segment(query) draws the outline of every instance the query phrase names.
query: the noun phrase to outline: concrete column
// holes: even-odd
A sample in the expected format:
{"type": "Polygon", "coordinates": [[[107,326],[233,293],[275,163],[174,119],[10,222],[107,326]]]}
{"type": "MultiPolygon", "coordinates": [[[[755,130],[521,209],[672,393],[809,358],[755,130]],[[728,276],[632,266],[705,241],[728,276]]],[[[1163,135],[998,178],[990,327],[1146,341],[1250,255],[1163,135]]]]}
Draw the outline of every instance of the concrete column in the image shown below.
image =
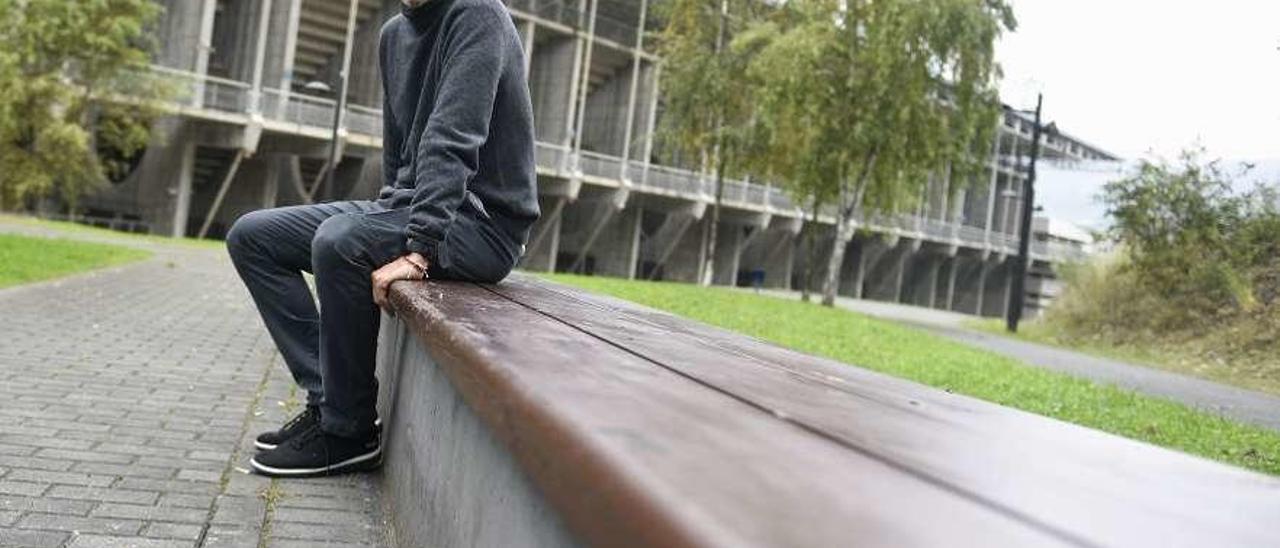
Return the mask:
{"type": "Polygon", "coordinates": [[[523,26],[523,34],[522,38],[523,42],[524,53],[525,75],[529,74],[531,67],[536,38],[537,24],[532,20],[528,20],[523,26]]]}
{"type": "Polygon", "coordinates": [[[590,90],[590,75],[595,44],[595,25],[599,0],[581,0],[580,5],[585,7],[589,1],[590,9],[588,13],[587,32],[585,37],[584,54],[579,60],[580,69],[575,76],[578,80],[575,100],[576,108],[572,147],[575,154],[582,149],[584,126],[587,110],[587,101],[590,90]]]}
{"type": "Polygon", "coordinates": [[[581,69],[578,56],[579,38],[553,38],[545,41],[531,54],[530,87],[534,108],[536,139],[541,142],[568,145],[573,125],[572,102],[576,92],[577,72],[581,69]],[[565,77],[566,71],[570,73],[569,78],[565,77]]]}
{"type": "Polygon", "coordinates": [[[894,277],[895,276],[894,302],[901,303],[904,301],[904,297],[905,279],[909,260],[912,253],[909,249],[905,249],[898,255],[894,277]]]}
{"type": "Polygon", "coordinates": [[[162,45],[155,58],[155,63],[171,68],[203,74],[207,71],[208,56],[212,48],[212,34],[214,11],[217,0],[187,0],[180,2],[168,2],[156,26],[158,43],[162,45]]]}
{"type": "Polygon", "coordinates": [[[716,272],[713,272],[713,283],[720,285],[732,286],[736,285],[737,275],[741,261],[741,255],[744,248],[749,242],[744,233],[744,227],[730,223],[722,223],[718,240],[721,244],[717,246],[715,261],[716,272]]]}
{"type": "MultiPolygon", "coordinates": [[[[597,228],[595,241],[590,241],[581,244],[579,256],[589,253],[594,266],[593,274],[599,275],[633,279],[640,253],[641,235],[641,225],[643,218],[643,209],[637,205],[613,212],[612,220],[597,228]]],[[[579,236],[584,227],[579,225],[579,236]]]]}
{"type": "Polygon", "coordinates": [[[578,144],[579,148],[621,157],[625,154],[628,118],[629,91],[633,88],[631,71],[621,71],[618,75],[603,82],[588,94],[580,114],[583,120],[580,126],[582,134],[578,144]]]}
{"type": "Polygon", "coordinates": [[[786,289],[790,287],[798,238],[791,231],[780,231],[776,237],[776,242],[765,258],[764,265],[767,271],[765,285],[769,287],[786,289]]]}
{"type": "Polygon", "coordinates": [[[648,111],[646,118],[646,128],[643,158],[645,165],[643,180],[647,181],[648,169],[652,155],[652,151],[655,132],[656,115],[658,102],[659,92],[660,64],[653,69],[653,78],[649,88],[650,100],[648,111]]]}
{"type": "Polygon", "coordinates": [[[545,203],[546,198],[543,199],[544,203],[540,204],[543,212],[542,216],[532,230],[533,235],[528,244],[525,255],[521,261],[521,268],[530,270],[551,272],[555,270],[559,244],[559,238],[563,209],[568,201],[566,197],[551,197],[551,204],[545,203]]]}
{"type": "Polygon", "coordinates": [[[852,296],[858,299],[870,298],[873,291],[868,291],[868,286],[873,283],[871,277],[884,254],[891,252],[892,248],[874,239],[869,239],[862,242],[859,248],[857,267],[854,282],[855,287],[852,296]]]}
{"type": "Polygon", "coordinates": [[[193,191],[193,178],[195,162],[196,146],[194,142],[186,141],[180,148],[181,159],[177,166],[175,186],[176,190],[174,197],[174,206],[170,236],[177,238],[185,236],[189,218],[193,191]]]}
{"type": "Polygon", "coordinates": [[[928,270],[926,275],[927,291],[927,297],[926,302],[928,308],[936,308],[937,298],[937,287],[940,267],[945,259],[941,258],[935,258],[929,260],[928,270]]]}
{"type": "Polygon", "coordinates": [[[999,158],[1001,154],[1001,132],[998,125],[996,135],[991,162],[991,175],[989,181],[988,202],[986,213],[985,231],[989,234],[993,228],[995,213],[995,204],[998,196],[997,185],[999,174],[999,158]]]}
{"type": "MultiPolygon", "coordinates": [[[[585,239],[580,241],[575,252],[576,258],[569,270],[581,273],[592,273],[593,269],[587,267],[587,260],[592,254],[593,246],[601,239],[607,239],[616,235],[606,233],[612,222],[625,207],[631,194],[625,188],[600,194],[590,199],[578,201],[587,209],[581,213],[587,213],[585,225],[577,224],[578,234],[585,234],[585,239]]],[[[598,267],[604,267],[604,256],[593,259],[598,267]]],[[[612,246],[613,250],[621,246],[612,246]]],[[[612,270],[623,270],[616,268],[612,270]]]]}
{"type": "MultiPolygon", "coordinates": [[[[274,0],[269,21],[270,29],[266,44],[263,71],[263,87],[279,90],[280,94],[274,105],[268,104],[267,107],[282,110],[288,99],[293,82],[293,67],[296,55],[298,32],[300,21],[302,0],[274,0]]],[[[268,112],[266,115],[273,116],[278,112],[268,112]]]]}
{"type": "Polygon", "coordinates": [[[631,66],[630,85],[622,146],[622,171],[621,178],[628,179],[627,168],[632,156],[632,149],[631,142],[633,138],[639,87],[639,80],[641,76],[640,69],[642,62],[642,58],[640,54],[643,44],[644,29],[646,24],[648,0],[641,0],[640,12],[631,66]]]}
{"type": "Polygon", "coordinates": [[[949,311],[954,311],[955,301],[956,285],[958,273],[962,264],[962,258],[958,255],[951,258],[949,264],[945,309],[949,311]]]}
{"type": "Polygon", "coordinates": [[[275,207],[278,199],[280,183],[286,177],[290,176],[289,161],[285,155],[278,154],[274,154],[267,157],[269,168],[268,176],[266,177],[261,189],[261,208],[265,209],[275,207]]]}
{"type": "Polygon", "coordinates": [[[1002,314],[1008,310],[1012,298],[1013,290],[1013,285],[1014,276],[1010,275],[1009,261],[1007,259],[1001,268],[1003,275],[1003,279],[1002,300],[1000,310],[1002,314]]]}
{"type": "Polygon", "coordinates": [[[639,206],[634,206],[632,214],[633,218],[628,239],[627,279],[633,280],[637,278],[637,273],[641,251],[643,216],[643,208],[639,206]]]}

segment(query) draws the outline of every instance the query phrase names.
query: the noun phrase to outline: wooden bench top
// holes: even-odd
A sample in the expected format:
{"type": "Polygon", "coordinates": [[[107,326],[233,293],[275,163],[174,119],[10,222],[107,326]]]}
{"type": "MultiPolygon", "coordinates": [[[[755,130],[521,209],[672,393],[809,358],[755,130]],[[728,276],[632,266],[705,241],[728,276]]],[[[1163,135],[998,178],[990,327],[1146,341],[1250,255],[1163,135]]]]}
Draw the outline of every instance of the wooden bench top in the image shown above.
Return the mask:
{"type": "Polygon", "coordinates": [[[504,443],[571,530],[587,544],[618,546],[898,546],[921,545],[1215,546],[1280,546],[1280,480],[803,354],[619,300],[591,295],[520,274],[496,286],[441,282],[395,284],[392,303],[472,407],[504,443]]]}

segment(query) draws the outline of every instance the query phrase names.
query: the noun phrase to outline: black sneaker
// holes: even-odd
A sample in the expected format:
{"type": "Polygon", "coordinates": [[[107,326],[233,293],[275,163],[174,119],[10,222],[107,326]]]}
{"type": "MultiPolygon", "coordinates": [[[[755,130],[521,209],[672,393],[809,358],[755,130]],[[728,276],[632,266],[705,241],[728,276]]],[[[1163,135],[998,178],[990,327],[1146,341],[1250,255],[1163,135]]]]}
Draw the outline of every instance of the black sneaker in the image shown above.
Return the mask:
{"type": "Polygon", "coordinates": [[[256,439],[254,444],[257,449],[264,450],[272,450],[282,443],[290,439],[313,426],[320,424],[320,411],[318,406],[308,405],[303,411],[288,421],[278,430],[260,434],[256,439]]]}
{"type": "MultiPolygon", "coordinates": [[[[254,446],[260,450],[269,450],[274,449],[280,444],[305,430],[314,424],[319,424],[321,414],[318,406],[309,406],[298,415],[288,421],[278,430],[260,434],[255,440],[254,446]]],[[[381,427],[381,418],[375,418],[375,427],[380,433],[381,427]]]]}
{"type": "Polygon", "coordinates": [[[318,423],[271,450],[260,453],[251,459],[250,464],[255,471],[263,475],[275,477],[301,477],[330,475],[376,468],[381,464],[381,450],[380,437],[375,430],[363,439],[347,438],[325,433],[318,423]]]}

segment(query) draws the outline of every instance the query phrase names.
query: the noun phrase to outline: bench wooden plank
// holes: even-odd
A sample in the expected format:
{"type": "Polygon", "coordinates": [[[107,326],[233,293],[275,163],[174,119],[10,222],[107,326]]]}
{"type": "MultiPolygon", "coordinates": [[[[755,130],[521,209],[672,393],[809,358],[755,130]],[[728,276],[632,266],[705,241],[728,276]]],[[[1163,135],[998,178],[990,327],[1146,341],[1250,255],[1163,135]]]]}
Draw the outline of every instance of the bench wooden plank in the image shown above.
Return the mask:
{"type": "Polygon", "coordinates": [[[801,427],[825,434],[849,447],[914,472],[991,506],[1014,514],[1083,543],[1102,545],[1280,545],[1280,480],[1084,428],[799,353],[623,301],[586,294],[578,290],[516,276],[493,290],[593,335],[778,415],[801,427]]]}
{"type": "Polygon", "coordinates": [[[484,418],[574,532],[588,544],[616,546],[766,546],[1071,545],[1064,539],[892,466],[787,423],[753,407],[482,288],[467,283],[397,283],[392,292],[393,305],[477,414],[484,418]]]}

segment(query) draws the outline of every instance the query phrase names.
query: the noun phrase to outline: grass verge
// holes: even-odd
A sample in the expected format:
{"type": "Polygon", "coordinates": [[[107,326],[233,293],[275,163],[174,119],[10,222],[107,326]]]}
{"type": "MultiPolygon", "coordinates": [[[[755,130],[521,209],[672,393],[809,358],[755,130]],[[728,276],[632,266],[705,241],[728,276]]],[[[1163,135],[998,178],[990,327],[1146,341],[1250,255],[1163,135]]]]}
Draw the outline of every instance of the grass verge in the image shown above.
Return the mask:
{"type": "Polygon", "coordinates": [[[161,244],[173,244],[204,248],[220,248],[226,246],[222,240],[189,238],[191,237],[178,238],[156,235],[131,233],[118,231],[71,222],[40,219],[28,216],[9,214],[0,214],[0,221],[50,229],[73,236],[78,235],[96,235],[113,238],[130,239],[161,244]]]}
{"type": "Polygon", "coordinates": [[[1102,340],[1086,340],[1065,336],[1052,325],[1039,321],[1021,323],[1018,334],[1008,334],[1002,319],[976,319],[966,323],[967,327],[988,333],[1061,348],[1101,357],[1201,378],[1220,383],[1280,396],[1280,379],[1268,373],[1275,370],[1274,357],[1268,356],[1257,358],[1263,360],[1272,360],[1270,364],[1252,363],[1238,363],[1248,359],[1237,356],[1230,360],[1206,358],[1206,354],[1212,354],[1190,342],[1165,341],[1159,344],[1112,344],[1102,340]]]}
{"type": "Polygon", "coordinates": [[[151,256],[148,251],[119,246],[62,239],[35,237],[10,234],[0,234],[0,287],[4,287],[60,277],[89,270],[141,260],[151,256]]]}
{"type": "Polygon", "coordinates": [[[918,330],[851,312],[720,288],[702,288],[693,285],[565,275],[547,275],[551,280],[618,297],[806,352],[1038,414],[1275,475],[1280,475],[1280,433],[1236,422],[1164,400],[1030,366],[1003,356],[973,348],[918,330]]]}

